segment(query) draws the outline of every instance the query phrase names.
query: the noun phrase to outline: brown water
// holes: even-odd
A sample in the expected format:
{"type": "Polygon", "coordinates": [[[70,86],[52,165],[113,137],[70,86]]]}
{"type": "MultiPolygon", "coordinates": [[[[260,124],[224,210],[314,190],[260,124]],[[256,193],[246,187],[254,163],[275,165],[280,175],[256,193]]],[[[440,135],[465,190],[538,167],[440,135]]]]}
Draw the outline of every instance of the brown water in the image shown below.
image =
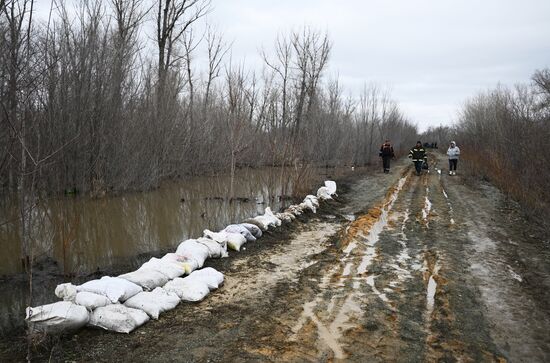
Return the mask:
{"type": "MultiPolygon", "coordinates": [[[[141,254],[173,248],[183,239],[201,236],[204,229],[217,230],[229,224],[263,213],[266,206],[270,206],[275,211],[285,203],[279,168],[238,170],[234,183],[234,199],[230,199],[230,179],[229,175],[194,177],[178,182],[169,183],[154,191],[139,193],[131,193],[120,196],[103,198],[71,197],[50,200],[38,206],[34,211],[32,232],[35,260],[48,257],[57,262],[63,273],[82,274],[104,268],[141,254]]],[[[18,221],[0,226],[0,247],[3,252],[0,256],[0,274],[13,274],[21,271],[20,240],[20,226],[18,221]]],[[[317,169],[299,184],[309,184],[306,190],[312,190],[319,186],[327,175],[327,169],[317,169]]],[[[17,219],[17,211],[12,208],[0,216],[0,220],[17,219]]],[[[284,193],[288,196],[293,193],[294,185],[290,182],[284,193]]],[[[329,169],[328,174],[338,173],[342,170],[329,169]]]]}
{"type": "MultiPolygon", "coordinates": [[[[48,261],[45,272],[36,271],[41,277],[36,285],[33,300],[34,305],[52,301],[54,285],[63,279],[62,274],[84,275],[97,270],[103,271],[117,265],[136,265],[155,252],[173,250],[182,240],[201,236],[204,229],[219,230],[225,226],[263,213],[268,205],[275,211],[290,204],[290,200],[280,197],[291,195],[297,186],[301,189],[297,194],[304,196],[322,185],[323,180],[341,175],[346,169],[316,169],[299,179],[290,177],[284,192],[279,168],[238,169],[234,182],[233,200],[230,196],[230,175],[193,177],[177,182],[167,183],[160,188],[149,192],[129,193],[120,196],[97,198],[82,196],[57,198],[41,203],[33,212],[32,236],[35,261],[48,261]]],[[[0,226],[0,275],[8,275],[0,284],[0,330],[13,325],[13,319],[19,319],[28,298],[28,288],[23,278],[13,275],[21,272],[20,229],[15,208],[3,208],[0,212],[0,221],[16,220],[0,226]]]]}

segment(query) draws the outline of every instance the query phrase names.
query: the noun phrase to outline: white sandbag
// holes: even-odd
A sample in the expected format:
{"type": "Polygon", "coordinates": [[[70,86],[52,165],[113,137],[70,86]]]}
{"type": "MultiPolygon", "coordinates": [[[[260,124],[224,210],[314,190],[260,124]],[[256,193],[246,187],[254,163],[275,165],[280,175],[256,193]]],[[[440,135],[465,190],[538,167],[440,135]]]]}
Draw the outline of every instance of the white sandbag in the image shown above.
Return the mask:
{"type": "Polygon", "coordinates": [[[304,199],[304,201],[308,199],[311,200],[312,203],[315,207],[319,207],[320,205],[319,201],[317,197],[313,195],[307,195],[304,199]]]}
{"type": "Polygon", "coordinates": [[[77,287],[74,285],[70,283],[63,283],[65,284],[60,284],[56,286],[55,290],[55,294],[57,297],[62,299],[66,301],[70,301],[74,302],[75,299],[77,294],[77,287]]]}
{"type": "Polygon", "coordinates": [[[331,193],[327,187],[323,186],[324,187],[320,187],[317,192],[317,197],[322,200],[325,200],[332,199],[331,193]]]}
{"type": "Polygon", "coordinates": [[[247,241],[247,242],[251,242],[256,241],[256,237],[244,226],[241,224],[232,224],[227,226],[224,230],[226,232],[233,233],[237,233],[243,235],[247,241]]]}
{"type": "Polygon", "coordinates": [[[336,182],[327,180],[327,181],[324,182],[325,186],[327,187],[330,194],[331,195],[335,195],[336,193],[337,187],[336,182]]]}
{"type": "Polygon", "coordinates": [[[77,305],[68,301],[61,301],[51,304],[34,307],[27,307],[26,312],[26,320],[31,330],[35,330],[47,333],[59,333],[67,331],[76,330],[86,325],[89,320],[89,315],[88,311],[85,307],[77,305]]]}
{"type": "Polygon", "coordinates": [[[208,248],[209,254],[209,258],[223,258],[228,257],[227,248],[227,242],[220,243],[211,239],[203,237],[197,239],[197,242],[204,245],[208,248]]]}
{"type": "Polygon", "coordinates": [[[208,230],[210,229],[206,229],[204,230],[203,231],[203,236],[207,238],[211,239],[219,243],[226,243],[227,241],[226,237],[226,232],[223,231],[219,232],[215,232],[208,230]]]}
{"type": "MultiPolygon", "coordinates": [[[[161,272],[156,270],[144,268],[143,267],[135,271],[120,275],[118,277],[138,285],[147,291],[151,291],[157,287],[162,286],[171,279],[161,272]]],[[[125,301],[125,299],[120,301],[125,301]]]]}
{"type": "Polygon", "coordinates": [[[292,222],[292,220],[296,218],[292,213],[284,212],[280,212],[282,213],[276,213],[275,216],[283,222],[288,223],[292,222]]]}
{"type": "Polygon", "coordinates": [[[252,218],[247,220],[248,224],[253,224],[255,225],[263,231],[267,231],[269,229],[270,223],[270,219],[262,215],[252,218]]]}
{"type": "Polygon", "coordinates": [[[75,304],[85,307],[89,311],[95,310],[96,308],[105,306],[111,304],[111,301],[107,297],[86,291],[82,291],[77,293],[74,301],[75,304]]]}
{"type": "Polygon", "coordinates": [[[255,224],[247,223],[241,223],[242,226],[248,229],[248,230],[256,239],[261,238],[262,234],[262,230],[257,226],[255,224]]]}
{"type": "Polygon", "coordinates": [[[202,267],[205,261],[209,256],[209,251],[207,247],[203,244],[198,243],[195,239],[189,239],[181,242],[177,249],[175,253],[185,259],[183,263],[186,273],[189,273],[198,268],[202,267]]]}
{"type": "Polygon", "coordinates": [[[210,290],[206,283],[197,279],[189,279],[190,276],[186,276],[185,278],[177,278],[169,282],[163,287],[166,291],[174,293],[183,301],[193,302],[197,302],[202,300],[209,294],[210,290]]]}
{"type": "Polygon", "coordinates": [[[268,216],[272,218],[273,220],[272,224],[273,224],[276,226],[281,226],[282,223],[281,220],[276,217],[269,206],[265,210],[264,216],[268,216]]]}
{"type": "Polygon", "coordinates": [[[247,242],[246,238],[240,234],[236,233],[227,233],[227,247],[237,251],[240,251],[241,247],[247,242]]]}
{"type": "Polygon", "coordinates": [[[69,301],[74,303],[78,305],[86,307],[89,311],[93,310],[98,307],[105,306],[112,303],[106,296],[99,295],[91,292],[83,291],[77,293],[77,287],[69,283],[65,283],[57,286],[55,290],[55,295],[65,301],[69,301]]]}
{"type": "Polygon", "coordinates": [[[224,278],[223,274],[211,267],[207,267],[202,269],[195,271],[185,278],[189,281],[200,281],[206,284],[210,290],[217,289],[222,283],[223,285],[224,278]]]}
{"type": "Polygon", "coordinates": [[[284,211],[292,214],[295,216],[301,215],[303,213],[303,209],[300,206],[296,205],[291,205],[284,211]]]}
{"type": "Polygon", "coordinates": [[[300,206],[304,209],[308,209],[312,211],[314,213],[316,213],[316,208],[315,206],[310,199],[305,199],[303,203],[300,204],[300,206]]]}
{"type": "Polygon", "coordinates": [[[213,232],[207,229],[203,231],[205,237],[207,237],[219,242],[223,242],[227,243],[227,247],[237,251],[239,251],[242,246],[247,242],[246,238],[242,235],[238,233],[232,233],[224,231],[217,232],[213,232]]]}
{"type": "Polygon", "coordinates": [[[171,277],[171,279],[177,277],[178,277],[186,273],[185,263],[186,261],[184,257],[180,256],[175,253],[168,253],[160,259],[164,262],[169,263],[172,267],[183,273],[178,276],[171,277]]]}
{"type": "Polygon", "coordinates": [[[265,231],[269,229],[269,227],[276,227],[281,225],[281,220],[276,217],[273,213],[269,207],[267,207],[265,211],[264,215],[260,215],[255,217],[250,221],[254,222],[257,225],[263,230],[265,231]]]}
{"type": "Polygon", "coordinates": [[[287,217],[291,219],[291,221],[296,219],[296,217],[293,213],[285,211],[282,213],[287,216],[287,217]]]}
{"type": "Polygon", "coordinates": [[[139,309],[145,312],[153,319],[157,320],[161,312],[162,313],[174,309],[179,304],[180,300],[179,296],[171,292],[164,290],[161,286],[152,291],[139,293],[126,301],[124,305],[131,308],[139,309]]]}
{"type": "MultiPolygon", "coordinates": [[[[182,276],[186,272],[182,262],[178,262],[175,260],[167,258],[165,259],[159,259],[153,257],[147,262],[143,264],[140,268],[145,270],[150,269],[160,272],[165,275],[170,279],[182,276]]],[[[165,285],[163,284],[157,286],[165,285]]]]}
{"type": "Polygon", "coordinates": [[[123,302],[138,293],[143,291],[142,287],[128,280],[118,277],[113,277],[105,276],[101,278],[102,279],[89,281],[81,285],[77,286],[77,292],[86,291],[105,296],[111,300],[111,302],[115,303],[119,301],[123,302]]]}
{"type": "Polygon", "coordinates": [[[99,307],[90,313],[90,320],[88,325],[105,329],[105,330],[123,333],[129,333],[138,327],[150,320],[149,316],[142,310],[131,308],[121,304],[112,304],[103,307],[99,307]]]}

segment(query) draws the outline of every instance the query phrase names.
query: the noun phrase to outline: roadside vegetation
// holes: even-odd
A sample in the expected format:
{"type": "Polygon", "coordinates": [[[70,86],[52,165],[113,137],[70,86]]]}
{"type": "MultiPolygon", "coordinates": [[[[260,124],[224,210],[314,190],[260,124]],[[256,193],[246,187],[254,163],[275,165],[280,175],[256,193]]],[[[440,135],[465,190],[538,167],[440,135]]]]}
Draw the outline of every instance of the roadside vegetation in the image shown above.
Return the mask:
{"type": "Polygon", "coordinates": [[[461,110],[457,124],[453,127],[441,127],[429,129],[424,135],[425,140],[439,140],[440,152],[445,152],[450,140],[455,139],[461,148],[461,157],[468,165],[468,171],[475,176],[487,179],[522,205],[525,212],[547,224],[550,219],[550,190],[547,183],[550,178],[550,156],[546,151],[547,144],[550,139],[550,68],[545,68],[534,73],[530,83],[507,87],[500,85],[495,88],[479,94],[467,100],[461,110]]]}

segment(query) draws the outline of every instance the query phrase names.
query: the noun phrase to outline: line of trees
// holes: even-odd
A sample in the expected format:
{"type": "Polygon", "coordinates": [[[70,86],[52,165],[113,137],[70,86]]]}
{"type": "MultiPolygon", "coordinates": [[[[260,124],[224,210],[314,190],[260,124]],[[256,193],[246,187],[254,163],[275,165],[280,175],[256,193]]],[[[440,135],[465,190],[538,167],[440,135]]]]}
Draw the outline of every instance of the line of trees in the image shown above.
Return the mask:
{"type": "MultiPolygon", "coordinates": [[[[231,46],[221,33],[204,23],[208,13],[213,10],[209,0],[88,0],[78,1],[52,0],[47,19],[37,19],[35,0],[0,0],[0,191],[12,201],[16,198],[21,239],[21,254],[24,267],[32,266],[32,239],[38,223],[33,213],[45,195],[56,195],[70,189],[97,196],[112,192],[155,188],[164,180],[185,175],[227,171],[234,175],[238,166],[277,166],[284,186],[292,172],[299,175],[310,166],[366,164],[376,157],[376,150],[383,138],[390,138],[396,146],[414,143],[417,128],[407,120],[388,92],[374,85],[366,86],[358,99],[347,97],[337,79],[325,79],[332,44],[327,34],[306,28],[279,36],[272,50],[262,52],[263,66],[253,69],[231,57],[231,46]]],[[[15,222],[0,218],[0,226],[15,222]]]]}
{"type": "Polygon", "coordinates": [[[502,86],[479,94],[467,101],[463,108],[455,131],[457,139],[461,141],[463,155],[470,163],[471,167],[488,178],[503,190],[522,203],[531,214],[541,216],[543,221],[548,221],[550,216],[550,190],[547,185],[550,174],[550,154],[546,152],[546,145],[550,137],[550,68],[535,71],[529,84],[521,84],[511,88],[502,86]]]}
{"type": "Polygon", "coordinates": [[[4,190],[24,190],[31,188],[55,193],[71,188],[94,193],[116,190],[141,190],[155,187],[164,179],[219,170],[235,171],[237,165],[259,166],[263,165],[290,166],[309,164],[361,164],[369,161],[381,139],[388,136],[398,143],[413,140],[417,130],[406,119],[388,93],[375,86],[367,86],[358,101],[346,96],[338,80],[324,80],[332,46],[326,34],[307,28],[277,38],[273,51],[264,52],[265,66],[255,71],[230,58],[230,44],[212,27],[197,26],[212,8],[208,0],[140,0],[80,1],[68,6],[64,0],[53,1],[47,21],[35,19],[33,0],[2,1],[0,20],[0,129],[0,184],[4,190]]]}

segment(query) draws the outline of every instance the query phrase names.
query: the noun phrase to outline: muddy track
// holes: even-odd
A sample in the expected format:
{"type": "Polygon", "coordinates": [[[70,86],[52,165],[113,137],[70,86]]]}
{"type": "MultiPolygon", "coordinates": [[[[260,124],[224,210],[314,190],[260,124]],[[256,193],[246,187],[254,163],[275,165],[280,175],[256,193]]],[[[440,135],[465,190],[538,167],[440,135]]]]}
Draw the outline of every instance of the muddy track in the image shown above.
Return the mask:
{"type": "MultiPolygon", "coordinates": [[[[213,265],[226,274],[225,286],[199,304],[184,304],[129,335],[119,335],[86,329],[69,338],[63,338],[40,353],[43,359],[86,361],[207,361],[218,362],[285,361],[422,362],[426,361],[499,362],[550,362],[550,310],[547,291],[550,286],[550,254],[542,239],[522,232],[528,225],[519,214],[511,212],[502,195],[488,184],[474,189],[464,184],[461,176],[450,177],[433,169],[430,174],[415,176],[408,161],[400,161],[390,174],[376,174],[354,180],[337,200],[322,206],[318,214],[298,222],[287,235],[277,235],[249,247],[246,251],[213,265]],[[517,217],[516,225],[504,222],[517,217]]],[[[431,155],[432,167],[439,168],[445,162],[441,156],[431,155]]]]}

